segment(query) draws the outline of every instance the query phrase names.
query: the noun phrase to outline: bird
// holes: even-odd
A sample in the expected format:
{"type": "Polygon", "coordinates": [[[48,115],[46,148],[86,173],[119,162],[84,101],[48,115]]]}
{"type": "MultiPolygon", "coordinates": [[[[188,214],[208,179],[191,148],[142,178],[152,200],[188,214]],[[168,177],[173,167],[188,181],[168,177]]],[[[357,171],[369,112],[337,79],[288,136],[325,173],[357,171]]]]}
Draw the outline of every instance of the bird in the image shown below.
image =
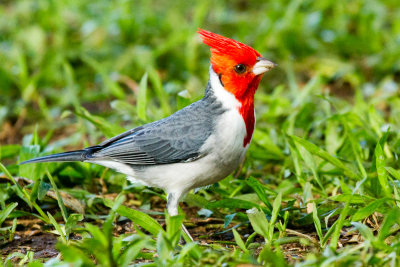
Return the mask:
{"type": "Polygon", "coordinates": [[[179,202],[190,190],[210,185],[222,180],[235,170],[243,160],[250,144],[255,126],[254,96],[263,75],[277,65],[273,62],[262,57],[260,53],[251,47],[240,42],[206,30],[198,29],[198,33],[205,45],[209,46],[211,53],[209,71],[209,79],[205,90],[204,97],[165,118],[134,128],[96,145],[79,150],[54,154],[40,157],[21,162],[20,164],[48,162],[71,162],[76,161],[92,163],[104,166],[126,175],[131,182],[139,182],[147,186],[163,189],[167,195],[167,211],[170,216],[178,215],[179,202]]]}

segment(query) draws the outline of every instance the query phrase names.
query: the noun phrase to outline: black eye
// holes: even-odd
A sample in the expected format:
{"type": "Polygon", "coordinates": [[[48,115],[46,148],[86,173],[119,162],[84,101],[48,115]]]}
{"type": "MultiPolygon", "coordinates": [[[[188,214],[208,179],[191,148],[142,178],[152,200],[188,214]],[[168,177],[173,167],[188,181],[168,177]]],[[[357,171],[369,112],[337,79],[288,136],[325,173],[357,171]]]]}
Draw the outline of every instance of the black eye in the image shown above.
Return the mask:
{"type": "Polygon", "coordinates": [[[246,66],[242,64],[239,64],[235,66],[235,71],[239,74],[241,74],[245,72],[246,70],[246,66]]]}

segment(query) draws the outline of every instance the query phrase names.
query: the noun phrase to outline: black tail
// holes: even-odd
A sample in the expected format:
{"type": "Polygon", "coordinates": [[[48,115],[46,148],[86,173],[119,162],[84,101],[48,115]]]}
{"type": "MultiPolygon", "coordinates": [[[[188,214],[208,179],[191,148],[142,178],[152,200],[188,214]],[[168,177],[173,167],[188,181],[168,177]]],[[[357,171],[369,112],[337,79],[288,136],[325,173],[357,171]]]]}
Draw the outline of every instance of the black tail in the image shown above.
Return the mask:
{"type": "Polygon", "coordinates": [[[87,150],[75,150],[77,151],[73,151],[67,152],[54,154],[36,158],[21,162],[20,164],[32,163],[51,162],[68,162],[79,161],[83,161],[88,158],[87,157],[89,151],[87,150]]]}

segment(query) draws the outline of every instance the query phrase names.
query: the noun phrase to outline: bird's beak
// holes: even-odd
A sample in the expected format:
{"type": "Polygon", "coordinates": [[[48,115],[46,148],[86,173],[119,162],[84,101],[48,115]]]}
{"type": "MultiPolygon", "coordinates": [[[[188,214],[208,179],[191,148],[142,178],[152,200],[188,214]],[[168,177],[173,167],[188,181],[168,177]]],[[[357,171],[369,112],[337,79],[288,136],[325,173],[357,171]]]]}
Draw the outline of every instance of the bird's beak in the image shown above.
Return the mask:
{"type": "Polygon", "coordinates": [[[276,66],[278,65],[264,58],[260,57],[257,58],[257,62],[254,66],[252,72],[253,70],[253,74],[258,75],[262,74],[270,70],[276,66]]]}

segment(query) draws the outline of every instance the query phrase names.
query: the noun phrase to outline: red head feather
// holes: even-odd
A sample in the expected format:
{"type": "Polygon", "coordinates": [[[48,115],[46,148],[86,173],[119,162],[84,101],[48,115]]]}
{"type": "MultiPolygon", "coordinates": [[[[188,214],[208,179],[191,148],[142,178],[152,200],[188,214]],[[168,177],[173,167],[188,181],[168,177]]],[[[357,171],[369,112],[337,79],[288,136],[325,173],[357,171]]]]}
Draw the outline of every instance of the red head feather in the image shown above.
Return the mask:
{"type": "Polygon", "coordinates": [[[205,44],[210,46],[211,56],[210,60],[214,71],[220,78],[225,90],[232,93],[241,104],[239,111],[245,121],[247,132],[243,145],[245,146],[250,142],[254,128],[254,124],[255,120],[254,115],[254,94],[258,87],[262,75],[255,75],[252,70],[258,59],[261,55],[251,47],[239,42],[211,32],[199,29],[198,33],[200,34],[205,44]],[[235,71],[235,65],[242,64],[246,66],[246,71],[240,74],[235,71]]]}
{"type": "Polygon", "coordinates": [[[210,46],[210,50],[212,54],[212,59],[219,56],[226,57],[232,57],[234,60],[243,64],[253,65],[257,62],[257,57],[262,57],[259,53],[251,47],[232,39],[227,38],[223,36],[207,31],[200,29],[199,28],[198,33],[202,36],[203,41],[206,45],[210,46]]]}

